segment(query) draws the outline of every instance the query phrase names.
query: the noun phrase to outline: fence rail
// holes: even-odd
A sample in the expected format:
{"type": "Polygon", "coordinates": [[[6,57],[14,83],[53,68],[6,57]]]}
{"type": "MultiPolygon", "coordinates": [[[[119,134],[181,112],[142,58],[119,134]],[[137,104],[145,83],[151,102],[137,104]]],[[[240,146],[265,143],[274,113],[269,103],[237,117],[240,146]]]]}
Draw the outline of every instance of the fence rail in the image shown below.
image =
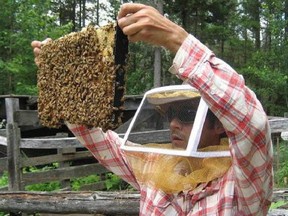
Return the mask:
{"type": "Polygon", "coordinates": [[[0,209],[6,211],[20,212],[33,213],[37,212],[40,213],[62,213],[60,214],[69,213],[92,213],[112,215],[139,215],[139,201],[140,195],[136,193],[120,192],[71,192],[32,192],[23,192],[19,191],[17,192],[0,192],[0,209]]]}

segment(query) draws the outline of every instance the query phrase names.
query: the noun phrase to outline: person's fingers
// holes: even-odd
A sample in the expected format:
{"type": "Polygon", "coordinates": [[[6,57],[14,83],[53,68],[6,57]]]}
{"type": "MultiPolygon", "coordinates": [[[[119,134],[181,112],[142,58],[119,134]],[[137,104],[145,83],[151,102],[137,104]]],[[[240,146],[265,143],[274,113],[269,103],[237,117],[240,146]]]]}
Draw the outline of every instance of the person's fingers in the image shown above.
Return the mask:
{"type": "Polygon", "coordinates": [[[50,38],[46,38],[45,40],[41,42],[41,45],[43,45],[53,40],[50,38]]]}
{"type": "MultiPolygon", "coordinates": [[[[39,66],[39,62],[37,56],[38,58],[38,56],[41,51],[41,47],[36,47],[33,49],[34,57],[35,55],[34,61],[37,66],[39,66]]],[[[35,44],[33,45],[39,45],[37,44],[39,43],[35,44]]]]}
{"type": "MultiPolygon", "coordinates": [[[[118,24],[121,29],[122,29],[123,33],[127,35],[131,40],[131,42],[134,42],[140,40],[146,40],[145,35],[148,34],[149,36],[149,31],[153,29],[154,25],[157,25],[158,20],[163,18],[162,17],[157,10],[149,6],[138,4],[135,5],[140,5],[139,7],[135,7],[141,10],[133,10],[137,12],[133,13],[129,13],[124,17],[118,19],[118,24]],[[139,32],[144,33],[142,34],[137,35],[138,40],[134,36],[139,32]],[[156,22],[154,21],[156,18],[156,22]]],[[[136,4],[131,4],[134,5],[136,4]]],[[[130,12],[132,11],[131,9],[130,12]]]]}
{"type": "Polygon", "coordinates": [[[33,50],[35,56],[38,56],[41,51],[41,48],[35,47],[33,50]]]}
{"type": "Polygon", "coordinates": [[[150,30],[150,28],[143,28],[143,22],[137,22],[122,29],[125,35],[126,34],[128,36],[128,40],[132,42],[142,41],[151,42],[150,40],[151,34],[153,34],[150,30]]]}
{"type": "Polygon", "coordinates": [[[37,57],[41,51],[42,44],[43,45],[47,43],[48,42],[53,40],[51,38],[47,38],[43,41],[38,41],[36,40],[31,42],[31,47],[32,45],[34,55],[37,57]]]}
{"type": "Polygon", "coordinates": [[[125,35],[129,36],[135,34],[143,28],[143,25],[141,25],[143,22],[143,20],[138,20],[135,16],[131,15],[132,16],[121,18],[123,19],[119,20],[118,24],[122,30],[125,35]]]}
{"type": "Polygon", "coordinates": [[[125,27],[137,22],[137,21],[134,17],[133,15],[129,15],[127,16],[122,18],[117,21],[120,28],[123,29],[125,27]]]}
{"type": "Polygon", "coordinates": [[[32,41],[31,44],[32,48],[39,47],[41,46],[41,41],[32,41]]]}
{"type": "Polygon", "coordinates": [[[131,14],[135,13],[142,9],[147,7],[146,5],[135,3],[126,3],[122,5],[121,4],[120,10],[118,14],[118,17],[117,18],[119,19],[128,15],[131,14]]]}
{"type": "Polygon", "coordinates": [[[43,41],[38,41],[36,40],[31,42],[31,45],[33,49],[33,51],[35,58],[34,60],[37,66],[39,65],[38,56],[41,51],[42,44],[43,45],[47,43],[48,42],[53,40],[51,38],[47,38],[43,41]]]}
{"type": "Polygon", "coordinates": [[[51,38],[46,38],[45,40],[41,41],[39,41],[35,40],[31,42],[32,49],[33,48],[39,47],[37,48],[39,48],[43,45],[52,40],[51,38]]]}

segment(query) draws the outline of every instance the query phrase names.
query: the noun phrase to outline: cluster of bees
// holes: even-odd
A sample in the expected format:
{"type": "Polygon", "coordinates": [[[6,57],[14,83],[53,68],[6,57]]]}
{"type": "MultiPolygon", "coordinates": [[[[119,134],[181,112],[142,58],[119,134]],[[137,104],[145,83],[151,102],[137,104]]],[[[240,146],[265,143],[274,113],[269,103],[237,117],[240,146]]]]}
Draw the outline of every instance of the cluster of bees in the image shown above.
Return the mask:
{"type": "MultiPolygon", "coordinates": [[[[81,31],[68,34],[58,39],[49,42],[42,47],[41,52],[37,60],[39,62],[38,67],[38,83],[39,94],[38,101],[38,113],[41,124],[46,127],[55,128],[60,127],[64,121],[74,124],[78,124],[85,125],[89,127],[100,127],[105,130],[108,129],[113,129],[121,124],[121,116],[115,117],[114,112],[124,108],[114,106],[115,92],[119,86],[115,89],[115,84],[116,72],[118,67],[115,63],[113,50],[115,45],[115,23],[111,23],[98,29],[91,25],[81,31]]],[[[123,103],[123,96],[122,94],[120,99],[123,103]]]]}

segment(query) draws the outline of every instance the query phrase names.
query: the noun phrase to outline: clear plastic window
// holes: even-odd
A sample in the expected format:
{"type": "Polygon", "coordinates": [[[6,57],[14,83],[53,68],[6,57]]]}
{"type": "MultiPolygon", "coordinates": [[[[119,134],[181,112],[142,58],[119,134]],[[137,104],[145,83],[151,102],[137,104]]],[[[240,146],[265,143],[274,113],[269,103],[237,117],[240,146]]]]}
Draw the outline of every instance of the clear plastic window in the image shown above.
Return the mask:
{"type": "Polygon", "coordinates": [[[157,88],[149,91],[145,94],[141,103],[125,135],[122,149],[130,151],[150,152],[157,153],[182,156],[207,157],[229,156],[229,152],[202,152],[197,150],[202,146],[199,145],[202,132],[203,125],[205,121],[208,108],[207,104],[202,100],[198,91],[190,86],[186,85],[182,85],[178,86],[170,86],[157,88]]]}

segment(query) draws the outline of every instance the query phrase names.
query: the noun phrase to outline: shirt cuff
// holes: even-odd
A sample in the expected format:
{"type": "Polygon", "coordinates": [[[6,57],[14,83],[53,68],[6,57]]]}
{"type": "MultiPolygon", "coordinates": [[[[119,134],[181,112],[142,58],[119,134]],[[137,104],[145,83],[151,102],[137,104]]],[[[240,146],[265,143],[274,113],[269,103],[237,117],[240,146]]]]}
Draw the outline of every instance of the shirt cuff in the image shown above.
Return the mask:
{"type": "Polygon", "coordinates": [[[177,52],[175,58],[174,56],[173,64],[170,68],[169,71],[173,74],[174,74],[179,78],[183,80],[187,80],[189,76],[193,74],[203,62],[207,61],[210,56],[213,55],[211,50],[210,50],[196,38],[192,35],[190,34],[186,38],[177,52]]]}
{"type": "Polygon", "coordinates": [[[188,44],[191,39],[192,35],[188,35],[181,46],[178,50],[173,60],[173,64],[172,65],[169,69],[169,72],[175,75],[176,75],[179,79],[183,71],[181,71],[181,67],[185,61],[189,54],[186,52],[184,48],[184,44],[188,44]]]}

